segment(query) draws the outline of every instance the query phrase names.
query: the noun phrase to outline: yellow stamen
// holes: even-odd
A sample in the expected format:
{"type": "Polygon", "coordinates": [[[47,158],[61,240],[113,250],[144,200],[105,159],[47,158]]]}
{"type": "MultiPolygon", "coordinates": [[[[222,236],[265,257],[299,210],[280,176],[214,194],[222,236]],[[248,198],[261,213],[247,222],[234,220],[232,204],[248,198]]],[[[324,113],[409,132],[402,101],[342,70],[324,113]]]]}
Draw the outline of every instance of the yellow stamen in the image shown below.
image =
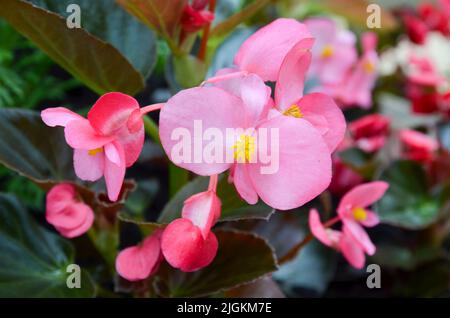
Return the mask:
{"type": "Polygon", "coordinates": [[[234,159],[238,162],[242,162],[246,163],[250,162],[250,160],[252,156],[255,151],[255,137],[243,134],[242,134],[236,142],[232,147],[234,151],[234,159]]]}
{"type": "Polygon", "coordinates": [[[302,118],[303,116],[303,114],[298,106],[294,104],[284,111],[283,114],[287,116],[291,116],[297,118],[302,118]]]}
{"type": "Polygon", "coordinates": [[[325,45],[323,49],[321,55],[322,58],[328,58],[332,56],[333,56],[334,52],[334,48],[330,45],[325,45]]]}
{"type": "Polygon", "coordinates": [[[367,218],[367,211],[364,209],[359,207],[352,209],[353,216],[356,221],[365,221],[367,218]]]}
{"type": "Polygon", "coordinates": [[[366,72],[370,74],[374,72],[375,70],[375,66],[372,62],[368,61],[365,61],[363,64],[363,68],[366,72]]]}
{"type": "Polygon", "coordinates": [[[103,152],[103,148],[101,147],[99,148],[93,149],[88,151],[88,153],[90,156],[94,156],[98,154],[99,153],[103,152]]]}

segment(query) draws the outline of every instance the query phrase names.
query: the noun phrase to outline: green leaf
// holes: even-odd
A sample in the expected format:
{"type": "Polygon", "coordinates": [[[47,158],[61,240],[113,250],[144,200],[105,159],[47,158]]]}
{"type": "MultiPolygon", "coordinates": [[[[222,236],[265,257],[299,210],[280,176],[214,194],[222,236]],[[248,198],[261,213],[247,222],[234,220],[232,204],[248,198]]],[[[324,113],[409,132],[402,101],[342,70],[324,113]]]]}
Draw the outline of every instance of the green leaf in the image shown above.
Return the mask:
{"type": "MultiPolygon", "coordinates": [[[[143,75],[133,67],[132,63],[123,56],[120,51],[130,47],[129,43],[118,48],[94,36],[81,28],[67,28],[66,19],[57,14],[35,6],[28,2],[20,0],[0,0],[1,11],[0,16],[6,20],[17,30],[32,41],[56,62],[98,94],[102,94],[109,91],[119,91],[129,94],[134,94],[143,89],[145,85],[143,75]]],[[[116,32],[119,42],[121,37],[127,40],[136,39],[138,27],[127,27],[125,13],[120,25],[114,24],[114,29],[109,28],[109,32],[116,32]]],[[[92,15],[97,18],[97,22],[112,19],[118,15],[104,16],[100,19],[93,10],[92,15]]],[[[109,10],[116,13],[115,4],[107,1],[108,5],[103,11],[109,10]]],[[[106,26],[112,26],[115,21],[111,21],[105,25],[99,24],[98,30],[104,28],[106,35],[106,26]]],[[[147,68],[151,63],[138,62],[142,68],[147,68]]],[[[141,56],[134,52],[132,61],[137,61],[141,56]]],[[[138,41],[135,48],[139,50],[144,40],[138,41]]],[[[87,9],[81,12],[81,20],[83,24],[83,13],[93,9],[87,9]]],[[[144,52],[138,54],[149,54],[152,52],[143,49],[144,52]]],[[[147,41],[153,41],[150,37],[147,41]]],[[[152,51],[154,56],[154,47],[152,51]]]]}
{"type": "Polygon", "coordinates": [[[358,148],[352,147],[354,148],[349,148],[342,151],[337,154],[345,164],[361,175],[366,177],[370,179],[374,171],[374,166],[371,154],[366,153],[358,148]]]}
{"type": "Polygon", "coordinates": [[[20,174],[29,178],[38,183],[46,183],[51,181],[74,180],[75,176],[73,167],[72,150],[66,145],[62,128],[55,128],[47,127],[42,121],[39,114],[36,112],[26,110],[7,108],[9,109],[0,109],[0,116],[1,120],[0,131],[0,162],[20,174]]]}
{"type": "Polygon", "coordinates": [[[29,0],[33,3],[44,9],[46,9],[66,18],[73,14],[67,12],[67,7],[71,4],[76,4],[80,7],[81,13],[81,24],[82,28],[101,40],[114,46],[133,66],[137,70],[146,78],[150,75],[154,68],[156,63],[157,54],[157,40],[155,34],[144,25],[132,17],[113,1],[109,0],[29,0]]]}
{"type": "Polygon", "coordinates": [[[190,273],[185,273],[165,266],[161,271],[162,272],[157,287],[170,297],[193,297],[209,295],[238,286],[242,284],[251,282],[277,269],[276,259],[270,246],[261,238],[253,234],[243,232],[218,230],[216,233],[219,243],[219,248],[217,256],[211,264],[205,268],[196,272],[190,273]]]}
{"type": "MultiPolygon", "coordinates": [[[[254,205],[249,205],[239,197],[233,185],[229,184],[226,177],[222,176],[219,181],[217,189],[217,193],[222,203],[222,213],[219,221],[233,221],[243,219],[266,219],[273,213],[273,209],[261,202],[254,205]]],[[[173,220],[180,217],[184,201],[189,197],[200,192],[206,191],[208,187],[209,178],[205,177],[198,177],[185,185],[167,204],[164,208],[158,220],[160,223],[169,223],[173,220]]]]}
{"type": "Polygon", "coordinates": [[[380,179],[389,183],[389,189],[380,201],[375,205],[382,222],[385,223],[409,229],[421,229],[425,228],[431,224],[437,219],[439,210],[437,202],[431,196],[428,191],[425,171],[420,164],[410,161],[398,161],[393,163],[385,170],[380,174],[380,179]]]}
{"type": "Polygon", "coordinates": [[[35,222],[15,197],[10,195],[0,194],[0,232],[0,297],[92,297],[95,293],[95,288],[89,274],[85,271],[81,270],[81,288],[68,289],[66,282],[70,275],[67,271],[67,266],[74,263],[74,258],[72,245],[64,239],[46,230],[35,222]]]}
{"type": "Polygon", "coordinates": [[[184,88],[188,88],[198,86],[205,78],[206,73],[207,69],[205,63],[194,56],[190,55],[184,55],[180,56],[173,56],[173,64],[175,72],[175,80],[184,88]]]}

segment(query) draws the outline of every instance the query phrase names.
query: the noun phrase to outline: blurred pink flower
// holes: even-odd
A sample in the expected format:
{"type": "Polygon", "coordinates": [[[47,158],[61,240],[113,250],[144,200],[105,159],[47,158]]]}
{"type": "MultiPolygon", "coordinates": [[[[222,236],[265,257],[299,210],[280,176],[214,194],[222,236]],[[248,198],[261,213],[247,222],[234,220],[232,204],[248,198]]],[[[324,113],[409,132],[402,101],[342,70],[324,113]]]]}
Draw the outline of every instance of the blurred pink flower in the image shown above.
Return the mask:
{"type": "Polygon", "coordinates": [[[126,248],[118,254],[115,264],[116,270],[120,276],[130,281],[137,281],[145,279],[157,271],[163,258],[161,251],[160,244],[161,235],[162,231],[158,229],[154,233],[147,237],[144,241],[137,245],[126,248]]]}
{"type": "Polygon", "coordinates": [[[362,268],[365,262],[365,258],[364,254],[373,255],[376,249],[363,227],[373,227],[379,223],[378,216],[367,208],[383,196],[388,187],[387,182],[378,181],[358,185],[348,192],[341,200],[337,210],[339,216],[322,225],[318,211],[314,209],[310,210],[309,220],[309,224],[312,234],[325,245],[332,247],[341,252],[351,265],[357,268],[362,268]],[[342,232],[328,228],[340,220],[343,222],[342,232]]]}
{"type": "Polygon", "coordinates": [[[322,84],[335,84],[339,82],[355,63],[357,59],[356,42],[355,34],[350,31],[339,28],[334,20],[327,18],[312,18],[304,22],[315,39],[315,44],[312,49],[313,56],[310,73],[318,78],[322,84]]]}
{"type": "Polygon", "coordinates": [[[48,223],[52,224],[61,235],[68,238],[73,238],[81,235],[88,231],[92,225],[94,220],[94,214],[91,207],[79,200],[74,186],[68,183],[64,183],[55,186],[48,192],[46,206],[46,219],[48,223]]]}
{"type": "Polygon", "coordinates": [[[434,66],[432,62],[426,57],[419,57],[412,55],[409,60],[409,63],[411,67],[411,72],[407,75],[409,80],[413,83],[425,86],[437,87],[442,84],[446,82],[446,78],[440,75],[434,66]]]}
{"type": "Polygon", "coordinates": [[[377,41],[376,33],[368,32],[362,35],[363,54],[357,62],[353,69],[349,71],[339,83],[335,85],[324,85],[324,90],[332,96],[336,98],[340,104],[342,108],[353,106],[358,106],[367,110],[372,104],[372,93],[377,77],[377,72],[379,61],[378,55],[376,51],[377,41]]]}
{"type": "Polygon", "coordinates": [[[213,260],[217,252],[218,246],[217,236],[210,230],[220,215],[221,205],[220,200],[213,189],[209,190],[192,196],[185,201],[182,212],[182,218],[172,221],[165,229],[163,233],[161,246],[163,254],[170,265],[185,272],[190,272],[198,270],[209,265],[213,260]]]}
{"type": "Polygon", "coordinates": [[[341,196],[352,188],[364,182],[364,179],[356,172],[343,163],[338,157],[333,157],[333,173],[332,180],[330,184],[329,189],[332,194],[337,196],[341,196]]]}
{"type": "Polygon", "coordinates": [[[49,108],[42,111],[41,116],[46,125],[53,127],[58,126],[64,127],[66,141],[74,150],[74,166],[76,174],[80,179],[88,181],[95,181],[104,176],[107,188],[108,196],[111,201],[117,201],[123,183],[126,167],[130,167],[138,158],[142,150],[144,139],[144,131],[142,119],[134,121],[133,132],[128,127],[128,121],[132,113],[139,110],[139,104],[133,97],[120,93],[113,92],[101,96],[89,111],[87,119],[63,107],[49,108]]]}
{"type": "Polygon", "coordinates": [[[364,151],[369,153],[374,152],[378,150],[384,146],[386,138],[389,133],[390,127],[390,119],[387,117],[380,114],[370,114],[372,115],[367,115],[350,123],[348,127],[357,147],[364,151]]]}
{"type": "Polygon", "coordinates": [[[417,161],[422,163],[426,163],[431,161],[434,156],[434,152],[438,149],[439,145],[436,140],[418,131],[405,129],[400,131],[399,136],[403,147],[402,152],[403,156],[407,159],[417,161]]]}
{"type": "Polygon", "coordinates": [[[184,32],[191,33],[196,32],[200,30],[207,25],[211,23],[214,19],[214,13],[204,9],[208,1],[204,1],[204,5],[198,1],[191,5],[187,4],[184,9],[183,14],[181,20],[181,24],[184,32]]]}

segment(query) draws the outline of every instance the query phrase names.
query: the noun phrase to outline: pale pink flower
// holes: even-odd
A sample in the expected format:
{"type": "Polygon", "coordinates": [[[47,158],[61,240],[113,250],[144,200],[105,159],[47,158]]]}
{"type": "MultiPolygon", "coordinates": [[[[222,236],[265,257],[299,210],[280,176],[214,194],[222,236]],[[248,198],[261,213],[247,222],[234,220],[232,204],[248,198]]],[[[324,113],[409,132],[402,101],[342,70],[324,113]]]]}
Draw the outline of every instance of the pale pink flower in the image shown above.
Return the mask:
{"type": "Polygon", "coordinates": [[[311,18],[304,22],[311,34],[315,39],[315,43],[312,49],[313,57],[310,72],[311,75],[318,78],[321,83],[326,84],[335,84],[339,82],[355,63],[357,59],[356,42],[356,37],[351,31],[339,28],[334,20],[327,18],[311,18]]]}
{"type": "Polygon", "coordinates": [[[133,124],[133,131],[128,128],[128,121],[133,111],[139,113],[139,104],[133,97],[120,93],[113,92],[101,96],[89,111],[87,119],[63,107],[49,108],[42,111],[41,115],[42,119],[50,127],[61,126],[65,127],[65,137],[67,142],[74,150],[74,166],[76,174],[80,179],[88,181],[95,181],[104,176],[107,188],[108,196],[111,201],[117,201],[123,183],[126,167],[130,167],[138,158],[142,150],[144,139],[143,123],[138,115],[133,124]]]}
{"type": "Polygon", "coordinates": [[[431,161],[434,156],[434,152],[438,149],[439,145],[437,141],[423,133],[413,130],[405,129],[401,130],[399,134],[403,149],[402,150],[402,155],[407,159],[417,161],[422,163],[426,163],[431,161]]]}
{"type": "Polygon", "coordinates": [[[275,98],[274,105],[282,114],[307,121],[316,128],[323,138],[328,147],[330,152],[333,152],[342,140],[345,134],[346,124],[343,114],[332,98],[327,95],[320,93],[314,93],[303,96],[303,92],[306,74],[311,62],[311,54],[310,50],[314,43],[313,39],[309,38],[300,41],[289,51],[281,65],[275,89],[275,98]]]}
{"type": "Polygon", "coordinates": [[[126,248],[118,254],[115,264],[116,270],[120,276],[130,281],[139,281],[147,278],[158,270],[160,264],[163,259],[160,246],[161,233],[162,231],[158,229],[154,233],[147,237],[144,241],[137,245],[126,248]]]}
{"type": "Polygon", "coordinates": [[[216,76],[207,80],[207,82],[216,82],[226,78],[248,74],[256,74],[265,81],[276,81],[280,67],[286,55],[296,43],[303,39],[312,37],[305,25],[293,19],[280,18],[276,20],[260,29],[249,37],[241,46],[234,59],[235,67],[231,68],[226,76],[216,76]]]}
{"type": "Polygon", "coordinates": [[[68,183],[64,183],[55,186],[48,192],[46,206],[46,219],[48,223],[52,224],[61,235],[68,238],[73,238],[81,235],[88,231],[92,225],[94,220],[94,214],[90,206],[81,201],[78,197],[74,186],[68,183]]]}
{"type": "Polygon", "coordinates": [[[378,55],[376,51],[377,37],[375,33],[368,32],[364,34],[362,38],[363,54],[352,70],[351,69],[337,85],[325,85],[324,90],[339,101],[342,108],[345,108],[351,106],[358,106],[367,110],[372,104],[372,93],[377,77],[377,72],[379,61],[378,55]]]}
{"type": "Polygon", "coordinates": [[[351,265],[357,268],[362,268],[365,260],[364,254],[373,255],[376,249],[363,227],[373,227],[379,223],[379,219],[376,213],[367,208],[381,198],[388,188],[388,183],[381,181],[372,182],[358,185],[343,196],[337,209],[338,217],[326,223],[325,225],[321,223],[317,210],[311,209],[309,217],[309,223],[312,234],[324,244],[334,248],[342,252],[351,265]],[[343,222],[342,231],[339,231],[327,228],[340,220],[343,222]]]}
{"type": "Polygon", "coordinates": [[[445,76],[440,75],[430,59],[426,57],[419,57],[412,55],[409,60],[410,67],[410,71],[407,75],[408,79],[413,83],[420,85],[426,86],[437,87],[443,84],[445,84],[446,80],[445,76]]]}
{"type": "Polygon", "coordinates": [[[162,238],[161,249],[165,258],[170,265],[185,272],[190,272],[198,270],[209,265],[215,257],[218,247],[218,243],[216,235],[210,230],[220,215],[221,203],[214,190],[210,190],[192,196],[185,201],[182,212],[182,217],[171,222],[165,229],[162,238]]]}
{"type": "MultiPolygon", "coordinates": [[[[235,138],[232,144],[221,143],[221,153],[235,159],[234,164],[225,160],[210,163],[189,161],[173,162],[179,166],[200,175],[210,175],[219,174],[233,167],[233,181],[239,194],[250,204],[255,204],[259,197],[270,206],[282,210],[291,209],[302,205],[315,197],[328,187],[331,177],[331,163],[330,152],[321,135],[307,120],[286,116],[278,116],[265,120],[265,111],[270,99],[267,88],[260,79],[250,77],[249,81],[243,80],[240,87],[242,99],[217,87],[202,87],[185,90],[172,97],[161,110],[160,117],[160,135],[162,144],[169,158],[173,161],[172,151],[181,141],[171,139],[173,131],[181,128],[190,132],[194,136],[194,120],[202,120],[203,129],[213,128],[220,131],[222,136],[226,136],[226,129],[241,129],[245,132],[235,138]],[[279,162],[276,171],[264,174],[260,172],[268,165],[260,161],[255,145],[262,131],[271,133],[272,129],[278,131],[277,146],[279,162]]],[[[272,149],[270,138],[268,138],[266,149],[272,149]]],[[[201,151],[209,142],[201,140],[201,151]]]]}

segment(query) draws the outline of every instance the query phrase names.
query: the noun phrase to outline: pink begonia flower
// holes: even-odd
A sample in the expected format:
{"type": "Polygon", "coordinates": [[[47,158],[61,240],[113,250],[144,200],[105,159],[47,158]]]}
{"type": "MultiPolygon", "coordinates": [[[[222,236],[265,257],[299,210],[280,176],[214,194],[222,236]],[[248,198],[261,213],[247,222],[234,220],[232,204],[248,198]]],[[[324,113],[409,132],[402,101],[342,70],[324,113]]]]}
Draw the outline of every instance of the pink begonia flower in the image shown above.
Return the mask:
{"type": "Polygon", "coordinates": [[[135,119],[132,132],[128,127],[130,115],[134,112],[139,112],[140,108],[138,103],[133,97],[120,93],[113,92],[101,96],[89,111],[87,119],[63,107],[49,108],[42,111],[41,116],[46,125],[53,127],[58,126],[64,127],[66,141],[74,150],[74,166],[76,174],[80,179],[88,181],[95,181],[104,176],[107,188],[108,196],[111,201],[117,201],[123,183],[126,167],[130,167],[138,158],[142,150],[144,139],[143,121],[135,119]]]}
{"type": "Polygon", "coordinates": [[[217,252],[218,246],[217,236],[210,230],[220,215],[221,203],[215,192],[215,189],[209,189],[208,191],[193,195],[184,202],[182,213],[182,217],[171,222],[165,229],[162,238],[161,249],[165,258],[170,265],[185,272],[190,272],[198,270],[209,265],[213,260],[217,252]]]}
{"type": "Polygon", "coordinates": [[[403,156],[407,159],[417,161],[422,163],[426,163],[431,161],[434,156],[434,152],[438,149],[439,145],[436,140],[418,131],[405,129],[400,131],[399,136],[403,147],[402,152],[403,156]]]}
{"type": "Polygon", "coordinates": [[[158,229],[144,240],[144,241],[137,245],[126,248],[118,254],[115,264],[116,270],[120,276],[130,281],[139,281],[147,278],[158,270],[160,264],[163,259],[160,246],[161,245],[160,240],[162,231],[158,229]]]}
{"type": "Polygon", "coordinates": [[[88,231],[92,225],[94,220],[94,214],[91,207],[79,200],[74,186],[68,183],[64,183],[55,186],[47,193],[46,208],[46,219],[48,223],[52,224],[61,235],[68,238],[73,238],[81,235],[88,231]]]}
{"type": "Polygon", "coordinates": [[[356,146],[363,150],[363,151],[371,153],[376,151],[383,147],[390,129],[390,119],[387,117],[380,114],[370,114],[372,115],[367,115],[352,122],[348,125],[351,134],[355,142],[356,146]]]}
{"type": "Polygon", "coordinates": [[[376,53],[377,38],[376,33],[368,32],[362,36],[363,54],[352,70],[351,69],[341,82],[335,85],[325,85],[324,90],[340,102],[341,107],[345,108],[351,106],[358,106],[367,110],[372,104],[372,93],[377,77],[377,72],[379,61],[377,51],[376,53]]]}
{"type": "Polygon", "coordinates": [[[280,67],[286,55],[296,43],[303,39],[312,37],[305,25],[293,19],[280,18],[260,29],[249,37],[241,46],[234,59],[235,67],[230,70],[234,70],[223,76],[216,76],[207,80],[206,82],[216,82],[226,78],[249,74],[256,74],[265,81],[276,81],[280,67]]]}
{"type": "MultiPolygon", "coordinates": [[[[218,87],[202,87],[185,90],[175,95],[165,104],[160,114],[160,135],[162,144],[169,158],[178,166],[203,176],[219,174],[233,167],[233,179],[235,186],[241,197],[250,204],[255,204],[259,197],[271,207],[282,210],[295,208],[313,199],[328,187],[331,177],[331,163],[330,152],[319,132],[306,120],[289,116],[278,116],[268,119],[261,119],[270,100],[267,87],[254,78],[246,77],[241,84],[242,99],[218,87]],[[180,141],[172,139],[172,134],[178,129],[183,129],[195,136],[194,121],[201,121],[203,129],[214,128],[226,139],[228,129],[241,129],[245,132],[237,134],[231,143],[221,142],[218,146],[223,157],[234,158],[234,162],[223,160],[206,163],[203,157],[199,161],[174,158],[179,150],[180,141]],[[260,160],[262,150],[270,150],[277,147],[278,165],[273,171],[266,171],[271,168],[260,160]],[[265,145],[256,148],[257,140],[264,140],[263,132],[269,139],[265,145]]],[[[193,154],[191,145],[195,142],[200,143],[201,155],[210,141],[198,140],[189,140],[189,153],[193,154]]]]}
{"type": "Polygon", "coordinates": [[[312,49],[313,56],[310,74],[318,78],[321,83],[335,84],[339,82],[342,78],[349,70],[357,60],[356,41],[355,35],[350,31],[339,28],[334,20],[327,18],[310,18],[304,22],[311,34],[315,39],[315,43],[312,49]]]}
{"type": "Polygon", "coordinates": [[[446,78],[440,75],[431,61],[426,57],[419,57],[412,55],[409,60],[410,64],[410,71],[408,75],[407,73],[408,80],[416,84],[425,86],[438,87],[446,82],[446,78]]]}
{"type": "Polygon", "coordinates": [[[311,124],[319,131],[328,147],[330,152],[333,152],[342,140],[345,134],[346,124],[344,116],[342,112],[330,96],[320,93],[314,93],[303,96],[303,91],[306,73],[311,63],[311,54],[310,50],[314,42],[310,37],[299,42],[289,51],[281,65],[275,89],[275,108],[285,115],[306,120],[311,124]]]}
{"type": "Polygon", "coordinates": [[[373,255],[376,249],[363,227],[373,227],[379,223],[378,216],[367,208],[381,198],[388,188],[388,183],[381,181],[377,181],[359,185],[354,188],[344,195],[340,202],[337,210],[338,216],[324,224],[321,223],[317,210],[311,209],[309,217],[309,223],[312,234],[324,244],[334,248],[341,252],[353,267],[362,268],[365,260],[364,254],[373,255]],[[340,220],[343,222],[342,232],[328,228],[340,220]]]}
{"type": "Polygon", "coordinates": [[[309,216],[309,226],[312,233],[317,239],[325,245],[335,249],[343,254],[343,255],[352,266],[358,269],[363,268],[365,261],[364,249],[357,243],[349,233],[345,226],[342,231],[334,230],[327,227],[321,223],[319,214],[316,209],[311,209],[309,216]]]}

